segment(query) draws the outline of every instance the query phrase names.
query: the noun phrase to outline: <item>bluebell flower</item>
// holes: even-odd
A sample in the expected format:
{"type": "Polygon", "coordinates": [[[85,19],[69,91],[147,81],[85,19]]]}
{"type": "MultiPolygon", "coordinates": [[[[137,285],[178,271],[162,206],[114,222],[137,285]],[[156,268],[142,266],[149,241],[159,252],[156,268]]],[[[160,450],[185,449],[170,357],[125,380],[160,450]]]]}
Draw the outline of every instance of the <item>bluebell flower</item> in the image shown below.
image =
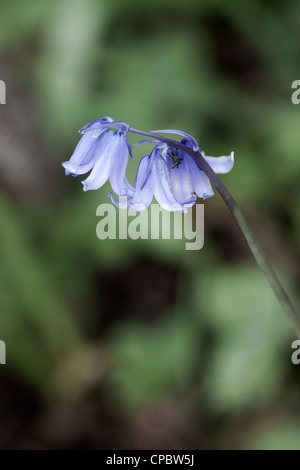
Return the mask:
{"type": "MultiPolygon", "coordinates": [[[[199,167],[190,155],[165,143],[159,142],[155,147],[150,155],[144,156],[140,162],[134,186],[134,194],[127,196],[127,203],[125,207],[134,211],[141,211],[146,209],[151,203],[153,195],[162,208],[171,211],[179,211],[186,212],[187,208],[195,204],[197,197],[206,199],[215,195],[208,177],[199,167]]],[[[234,156],[233,152],[228,156],[214,157],[206,156],[202,153],[205,159],[216,173],[227,173],[232,169],[234,161],[234,156]]],[[[195,139],[189,134],[176,130],[161,130],[151,132],[166,132],[179,134],[185,137],[180,142],[196,151],[200,151],[199,146],[195,139]]],[[[110,192],[109,198],[115,205],[120,206],[119,201],[115,200],[110,192]]],[[[137,145],[146,142],[156,142],[153,140],[144,139],[136,144],[137,145]]],[[[122,206],[124,208],[124,200],[122,206]]]]}
{"type": "Polygon", "coordinates": [[[128,194],[133,195],[134,191],[132,187],[128,182],[125,173],[128,160],[128,154],[132,157],[131,148],[127,138],[128,125],[120,121],[115,121],[109,117],[104,117],[88,124],[79,131],[83,135],[69,161],[63,163],[66,175],[78,176],[86,173],[92,170],[89,176],[82,182],[84,191],[98,189],[103,186],[108,179],[114,191],[119,196],[128,194]]]}

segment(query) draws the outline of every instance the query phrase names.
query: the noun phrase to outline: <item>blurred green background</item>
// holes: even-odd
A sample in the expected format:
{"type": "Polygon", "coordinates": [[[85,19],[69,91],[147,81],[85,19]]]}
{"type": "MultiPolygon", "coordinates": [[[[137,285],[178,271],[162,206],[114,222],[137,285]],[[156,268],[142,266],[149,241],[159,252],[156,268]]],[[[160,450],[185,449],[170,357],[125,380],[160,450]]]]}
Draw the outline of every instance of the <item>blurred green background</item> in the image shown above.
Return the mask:
{"type": "MultiPolygon", "coordinates": [[[[184,240],[99,240],[96,236],[96,206],[107,202],[108,184],[99,190],[83,193],[79,179],[66,178],[60,162],[68,160],[79,138],[76,130],[92,120],[107,115],[141,129],[178,128],[193,134],[208,155],[226,155],[235,150],[235,167],[221,178],[236,197],[289,293],[298,303],[300,280],[300,184],[300,108],[291,103],[291,83],[300,77],[300,3],[275,1],[167,0],[110,0],[28,0],[0,1],[0,77],[7,85],[7,105],[0,105],[0,281],[0,338],[7,343],[7,365],[0,366],[0,447],[8,449],[300,449],[300,370],[291,361],[291,343],[295,338],[264,277],[257,268],[226,206],[218,195],[205,202],[205,245],[201,251],[184,251],[184,240]]],[[[129,178],[133,179],[139,158],[129,164],[129,178]]]]}

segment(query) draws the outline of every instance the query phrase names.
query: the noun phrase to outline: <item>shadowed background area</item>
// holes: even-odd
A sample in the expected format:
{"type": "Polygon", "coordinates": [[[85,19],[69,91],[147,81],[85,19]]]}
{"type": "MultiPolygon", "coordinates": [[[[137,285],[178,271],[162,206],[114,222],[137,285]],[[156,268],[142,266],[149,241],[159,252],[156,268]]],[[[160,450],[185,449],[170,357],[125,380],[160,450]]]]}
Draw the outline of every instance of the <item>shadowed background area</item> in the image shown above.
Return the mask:
{"type": "MultiPolygon", "coordinates": [[[[80,137],[76,131],[88,122],[107,115],[141,129],[178,128],[193,134],[207,155],[226,155],[235,150],[235,167],[221,179],[234,194],[292,298],[299,303],[300,161],[300,107],[291,104],[292,82],[299,79],[300,3],[260,0],[250,2],[211,0],[143,0],[58,0],[2,1],[0,20],[0,79],[6,82],[6,105],[0,105],[0,336],[7,346],[7,365],[0,365],[0,448],[11,449],[300,449],[299,369],[291,361],[293,334],[263,275],[256,266],[225,204],[218,195],[205,201],[205,244],[200,251],[185,251],[185,240],[99,240],[96,236],[96,207],[107,202],[108,184],[97,191],[83,193],[80,178],[65,177],[61,163],[69,159],[80,137]]],[[[128,161],[128,177],[132,182],[143,150],[138,148],[135,162],[128,161]]]]}

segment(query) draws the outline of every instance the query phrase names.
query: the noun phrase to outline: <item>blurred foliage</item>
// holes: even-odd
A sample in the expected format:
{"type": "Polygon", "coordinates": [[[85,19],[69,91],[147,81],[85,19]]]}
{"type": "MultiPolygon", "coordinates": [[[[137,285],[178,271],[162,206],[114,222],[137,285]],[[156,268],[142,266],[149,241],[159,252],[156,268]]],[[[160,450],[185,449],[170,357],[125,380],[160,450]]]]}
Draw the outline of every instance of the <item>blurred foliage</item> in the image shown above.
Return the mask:
{"type": "Polygon", "coordinates": [[[250,438],[250,449],[265,450],[299,450],[300,446],[299,444],[300,440],[300,430],[299,425],[292,421],[287,421],[283,419],[263,426],[262,429],[259,429],[254,437],[250,438]]]}
{"type": "Polygon", "coordinates": [[[129,408],[143,405],[154,400],[172,396],[174,392],[179,393],[186,392],[187,385],[190,380],[199,338],[190,326],[190,319],[179,316],[163,324],[159,323],[153,327],[146,327],[129,323],[122,325],[115,331],[111,341],[116,368],[110,377],[110,381],[107,385],[110,391],[122,408],[129,408]]]}
{"type": "MultiPolygon", "coordinates": [[[[300,3],[259,0],[249,2],[212,0],[147,0],[143,2],[112,0],[31,0],[27,2],[2,0],[0,20],[0,80],[7,71],[18,89],[31,103],[31,113],[36,113],[55,171],[52,194],[27,196],[4,182],[1,192],[0,337],[7,342],[8,364],[5,369],[46,396],[64,363],[99,342],[106,352],[100,360],[109,362],[107,375],[102,384],[106,406],[125,415],[161,400],[182,399],[199,420],[208,416],[211,423],[224,423],[221,432],[215,424],[213,439],[228,448],[299,448],[299,381],[290,360],[291,331],[265,280],[248,256],[244,244],[239,250],[239,235],[231,231],[234,223],[219,196],[205,202],[205,247],[199,252],[184,251],[184,242],[177,240],[98,240],[96,236],[96,207],[107,201],[108,185],[95,192],[83,193],[78,180],[64,178],[60,163],[69,158],[78,139],[77,130],[91,120],[108,115],[142,129],[179,128],[192,133],[208,155],[224,155],[235,149],[236,164],[232,172],[222,178],[246,211],[264,214],[270,225],[253,224],[291,294],[296,298],[299,284],[300,185],[300,157],[299,109],[291,103],[291,84],[299,75],[300,3]],[[179,272],[167,305],[151,287],[160,272],[162,279],[179,272]],[[236,426],[244,417],[256,413],[268,413],[271,417],[267,423],[256,422],[249,431],[235,438],[236,426]],[[134,269],[140,259],[159,264],[158,274],[138,273],[128,301],[126,292],[134,269]],[[161,305],[151,319],[142,317],[147,300],[138,301],[141,285],[148,293],[149,305],[161,305]],[[107,312],[116,297],[120,299],[115,319],[107,319],[107,312]],[[111,275],[113,285],[106,296],[101,287],[111,275]]],[[[128,177],[132,182],[143,148],[138,148],[136,161],[128,163],[128,177]]],[[[14,90],[7,79],[8,89],[6,112],[14,105],[14,90]]],[[[12,149],[1,147],[0,163],[12,149]]],[[[32,139],[39,131],[32,128],[32,139]]]]}

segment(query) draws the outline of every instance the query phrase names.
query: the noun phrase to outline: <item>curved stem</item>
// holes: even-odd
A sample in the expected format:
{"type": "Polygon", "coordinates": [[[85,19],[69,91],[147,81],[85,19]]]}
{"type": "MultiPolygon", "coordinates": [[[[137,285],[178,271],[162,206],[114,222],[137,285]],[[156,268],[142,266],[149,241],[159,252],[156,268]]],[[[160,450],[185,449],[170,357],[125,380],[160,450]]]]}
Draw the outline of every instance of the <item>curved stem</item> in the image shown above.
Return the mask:
{"type": "Polygon", "coordinates": [[[130,127],[130,132],[142,135],[159,140],[166,143],[171,146],[181,150],[190,155],[201,169],[208,177],[227,205],[238,225],[256,261],[258,265],[265,275],[283,310],[294,327],[299,338],[300,336],[300,318],[295,308],[269,262],[262,248],[247,222],[238,204],[208,163],[203,156],[200,151],[196,151],[181,143],[165,137],[160,136],[156,134],[142,131],[130,127]]]}

